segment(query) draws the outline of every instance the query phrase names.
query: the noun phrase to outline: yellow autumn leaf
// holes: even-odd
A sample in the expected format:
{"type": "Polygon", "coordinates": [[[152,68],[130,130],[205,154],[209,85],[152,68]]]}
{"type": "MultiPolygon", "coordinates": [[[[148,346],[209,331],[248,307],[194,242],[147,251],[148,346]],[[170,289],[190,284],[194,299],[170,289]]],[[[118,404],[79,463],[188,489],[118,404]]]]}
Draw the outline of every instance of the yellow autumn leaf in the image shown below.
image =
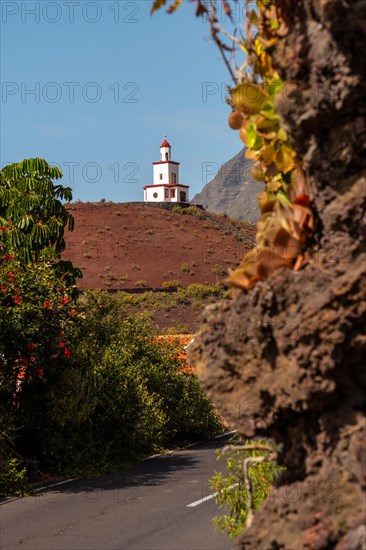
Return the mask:
{"type": "Polygon", "coordinates": [[[269,144],[261,149],[261,159],[267,165],[272,163],[274,159],[275,153],[275,152],[274,148],[272,144],[269,144]]]}
{"type": "Polygon", "coordinates": [[[151,9],[150,13],[152,14],[156,11],[157,11],[166,4],[167,0],[154,0],[154,2],[151,9]]]}
{"type": "Polygon", "coordinates": [[[259,113],[263,103],[267,100],[267,96],[263,90],[259,86],[255,84],[250,82],[239,84],[239,85],[231,91],[231,101],[235,108],[249,114],[259,113]]]}
{"type": "Polygon", "coordinates": [[[183,0],[175,0],[173,4],[167,9],[167,13],[172,13],[182,4],[183,0]]]}
{"type": "Polygon", "coordinates": [[[283,183],[279,180],[271,180],[271,181],[267,183],[266,188],[269,192],[271,192],[275,193],[281,188],[282,184],[283,183]]]}
{"type": "Polygon", "coordinates": [[[257,160],[260,154],[260,149],[259,151],[255,150],[255,151],[248,148],[245,151],[245,158],[253,160],[257,160]]]}

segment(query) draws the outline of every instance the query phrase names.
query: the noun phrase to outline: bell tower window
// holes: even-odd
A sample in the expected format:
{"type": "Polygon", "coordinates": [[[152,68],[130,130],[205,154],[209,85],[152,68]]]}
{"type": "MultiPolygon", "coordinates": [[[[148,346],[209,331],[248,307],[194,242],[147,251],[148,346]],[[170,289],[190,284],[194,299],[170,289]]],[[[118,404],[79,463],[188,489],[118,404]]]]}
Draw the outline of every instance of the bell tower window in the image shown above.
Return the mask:
{"type": "Polygon", "coordinates": [[[176,175],[175,173],[174,173],[172,173],[172,183],[175,184],[176,184],[176,178],[177,180],[176,175]]]}

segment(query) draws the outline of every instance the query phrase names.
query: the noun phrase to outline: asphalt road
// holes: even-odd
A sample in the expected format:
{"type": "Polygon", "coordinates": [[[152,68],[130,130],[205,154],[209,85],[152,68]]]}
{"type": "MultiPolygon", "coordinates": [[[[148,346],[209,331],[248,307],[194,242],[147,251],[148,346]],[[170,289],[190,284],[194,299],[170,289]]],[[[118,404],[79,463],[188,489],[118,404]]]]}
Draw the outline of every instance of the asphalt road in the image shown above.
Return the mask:
{"type": "Polygon", "coordinates": [[[226,550],[236,547],[227,537],[215,532],[209,520],[219,512],[213,498],[206,499],[211,493],[207,481],[216,470],[224,469],[224,461],[216,462],[215,449],[225,444],[229,437],[224,437],[210,442],[146,460],[138,467],[122,470],[104,477],[90,480],[77,480],[42,489],[33,496],[5,501],[0,507],[0,550],[226,550]]]}

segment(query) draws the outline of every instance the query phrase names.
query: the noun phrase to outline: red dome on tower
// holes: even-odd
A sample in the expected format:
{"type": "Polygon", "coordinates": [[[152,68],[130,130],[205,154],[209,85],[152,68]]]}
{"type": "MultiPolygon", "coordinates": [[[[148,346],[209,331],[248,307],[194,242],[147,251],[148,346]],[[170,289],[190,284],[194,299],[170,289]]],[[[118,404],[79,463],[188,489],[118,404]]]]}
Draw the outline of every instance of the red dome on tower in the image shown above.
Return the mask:
{"type": "Polygon", "coordinates": [[[167,140],[166,139],[165,137],[164,140],[161,145],[160,148],[165,147],[171,148],[171,147],[167,140]]]}

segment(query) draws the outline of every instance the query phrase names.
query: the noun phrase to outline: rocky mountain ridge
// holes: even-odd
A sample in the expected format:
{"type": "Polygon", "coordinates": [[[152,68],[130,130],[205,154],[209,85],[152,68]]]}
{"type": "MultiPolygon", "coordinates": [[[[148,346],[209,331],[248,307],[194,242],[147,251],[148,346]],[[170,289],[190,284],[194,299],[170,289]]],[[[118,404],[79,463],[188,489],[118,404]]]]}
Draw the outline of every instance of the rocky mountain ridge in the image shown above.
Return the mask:
{"type": "Polygon", "coordinates": [[[243,149],[231,159],[222,165],[215,177],[205,185],[201,192],[195,195],[190,203],[195,204],[200,204],[207,210],[215,213],[224,214],[236,219],[252,223],[256,223],[259,218],[258,193],[263,190],[264,186],[253,178],[251,171],[253,165],[253,161],[245,158],[244,153],[246,149],[243,149]]]}

